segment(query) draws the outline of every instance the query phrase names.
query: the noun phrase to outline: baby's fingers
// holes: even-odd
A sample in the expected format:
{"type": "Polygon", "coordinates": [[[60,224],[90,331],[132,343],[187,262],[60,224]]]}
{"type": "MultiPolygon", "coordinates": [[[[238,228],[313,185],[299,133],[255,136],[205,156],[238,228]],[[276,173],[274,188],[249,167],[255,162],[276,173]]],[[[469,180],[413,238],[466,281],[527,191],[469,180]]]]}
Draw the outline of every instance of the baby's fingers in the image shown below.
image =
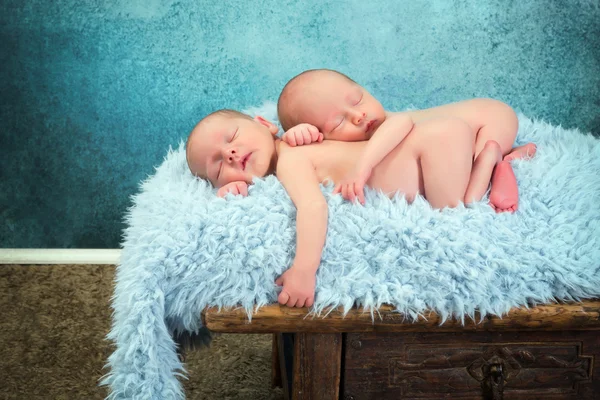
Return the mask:
{"type": "Polygon", "coordinates": [[[222,187],[218,190],[217,195],[219,197],[224,198],[228,193],[237,194],[234,190],[235,188],[235,186],[234,186],[227,185],[222,187]]]}
{"type": "Polygon", "coordinates": [[[304,144],[310,144],[316,140],[313,138],[309,128],[307,127],[303,129],[302,130],[302,135],[303,133],[302,139],[304,139],[304,144]]]}
{"type": "Polygon", "coordinates": [[[342,185],[341,184],[337,184],[334,189],[333,191],[333,195],[334,194],[342,193],[341,192],[342,185]]]}
{"type": "Polygon", "coordinates": [[[309,308],[313,306],[314,302],[314,296],[312,296],[308,298],[306,302],[305,306],[309,308]]]}
{"type": "Polygon", "coordinates": [[[284,305],[289,302],[290,297],[288,293],[284,291],[283,291],[279,294],[278,298],[278,302],[283,305],[284,305]]]}
{"type": "Polygon", "coordinates": [[[342,197],[346,200],[350,199],[349,198],[349,188],[347,184],[343,184],[341,189],[342,197]]]}
{"type": "Polygon", "coordinates": [[[356,200],[355,187],[354,183],[350,183],[348,186],[348,196],[347,200],[348,200],[352,203],[354,203],[356,200]]]}
{"type": "Polygon", "coordinates": [[[317,128],[313,126],[309,126],[308,129],[309,134],[310,136],[311,142],[315,142],[319,141],[319,137],[322,137],[322,135],[317,128]]]}
{"type": "Polygon", "coordinates": [[[289,299],[288,300],[285,304],[289,307],[295,307],[296,303],[298,300],[297,296],[291,295],[289,295],[289,299]]]}
{"type": "Polygon", "coordinates": [[[296,133],[296,144],[300,146],[306,144],[308,144],[306,139],[307,133],[306,128],[301,128],[303,129],[299,129],[296,133]]]}
{"type": "Polygon", "coordinates": [[[364,185],[360,183],[355,183],[355,193],[360,203],[363,205],[365,204],[364,187],[364,185]]]}
{"type": "Polygon", "coordinates": [[[319,129],[315,126],[313,125],[307,124],[307,128],[311,135],[313,134],[317,134],[319,133],[319,129]]]}
{"type": "Polygon", "coordinates": [[[289,131],[285,133],[283,138],[282,139],[289,145],[293,147],[297,145],[296,144],[295,131],[289,131]]]}
{"type": "Polygon", "coordinates": [[[235,188],[237,192],[237,194],[239,194],[243,196],[247,196],[248,194],[248,187],[246,183],[244,182],[238,182],[237,184],[236,182],[235,188]]]}

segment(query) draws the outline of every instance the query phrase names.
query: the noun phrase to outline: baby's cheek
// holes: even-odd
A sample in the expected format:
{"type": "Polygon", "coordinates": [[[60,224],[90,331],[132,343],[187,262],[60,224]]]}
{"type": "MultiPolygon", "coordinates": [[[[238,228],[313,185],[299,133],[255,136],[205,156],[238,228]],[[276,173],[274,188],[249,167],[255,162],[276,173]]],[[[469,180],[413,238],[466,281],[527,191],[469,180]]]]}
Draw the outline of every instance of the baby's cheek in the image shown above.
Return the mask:
{"type": "Polygon", "coordinates": [[[355,135],[355,137],[354,141],[364,141],[369,140],[369,138],[365,132],[360,131],[360,132],[355,135]]]}

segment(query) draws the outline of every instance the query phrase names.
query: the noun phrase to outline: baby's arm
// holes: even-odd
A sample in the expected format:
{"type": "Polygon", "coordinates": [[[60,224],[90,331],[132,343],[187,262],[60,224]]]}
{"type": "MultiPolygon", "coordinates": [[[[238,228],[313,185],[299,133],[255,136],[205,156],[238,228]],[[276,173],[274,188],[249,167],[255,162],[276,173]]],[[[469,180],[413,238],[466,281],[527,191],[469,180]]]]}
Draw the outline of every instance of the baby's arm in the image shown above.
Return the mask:
{"type": "Polygon", "coordinates": [[[320,132],[318,128],[312,125],[306,123],[302,123],[291,128],[285,132],[281,139],[289,145],[293,147],[301,145],[306,145],[315,142],[319,142],[319,143],[323,141],[323,133],[320,132]]]}
{"type": "Polygon", "coordinates": [[[347,200],[353,201],[357,199],[364,205],[364,186],[368,180],[374,167],[376,166],[410,133],[414,126],[411,116],[405,113],[389,115],[369,140],[354,170],[341,182],[334,188],[334,193],[342,193],[342,196],[347,200]]]}
{"type": "Polygon", "coordinates": [[[407,114],[393,114],[386,119],[369,140],[358,164],[359,168],[364,169],[371,170],[383,160],[410,132],[414,125],[412,118],[407,114]]]}
{"type": "Polygon", "coordinates": [[[313,305],[316,280],[316,272],[319,266],[326,236],[328,212],[326,201],[320,190],[318,179],[311,161],[302,155],[289,150],[281,154],[277,167],[277,175],[297,208],[296,222],[297,228],[296,255],[292,266],[276,280],[276,284],[284,286],[278,298],[279,303],[292,307],[309,307],[313,305]]]}

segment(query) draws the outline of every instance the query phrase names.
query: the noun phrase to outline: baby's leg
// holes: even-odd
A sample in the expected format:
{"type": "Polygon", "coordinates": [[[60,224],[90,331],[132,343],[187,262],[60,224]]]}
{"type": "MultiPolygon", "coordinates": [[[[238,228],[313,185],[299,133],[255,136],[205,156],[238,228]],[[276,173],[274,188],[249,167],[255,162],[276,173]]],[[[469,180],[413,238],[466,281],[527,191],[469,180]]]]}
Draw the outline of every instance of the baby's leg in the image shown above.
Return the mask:
{"type": "Polygon", "coordinates": [[[489,141],[494,141],[498,143],[505,161],[510,161],[514,159],[529,157],[533,157],[536,151],[536,146],[532,143],[513,148],[517,133],[519,124],[518,119],[514,111],[510,106],[496,102],[496,110],[490,115],[488,115],[488,122],[480,128],[476,135],[476,141],[474,159],[476,160],[489,141]]]}
{"type": "Polygon", "coordinates": [[[537,149],[535,144],[531,143],[527,143],[527,144],[517,147],[511,150],[503,159],[505,161],[511,161],[515,159],[532,158],[535,154],[537,149]]]}
{"type": "Polygon", "coordinates": [[[434,208],[453,207],[464,201],[464,197],[470,178],[473,163],[472,159],[475,136],[468,124],[459,119],[443,119],[433,124],[429,123],[427,127],[434,130],[428,132],[424,145],[420,147],[419,157],[422,169],[425,197],[434,208]]]}
{"type": "Polygon", "coordinates": [[[490,140],[486,144],[474,162],[470,181],[465,196],[465,202],[468,203],[479,201],[483,197],[489,186],[494,168],[502,159],[502,153],[500,145],[496,141],[490,140]]]}
{"type": "Polygon", "coordinates": [[[518,203],[518,188],[515,175],[509,162],[502,160],[502,155],[500,146],[497,142],[489,140],[474,163],[471,177],[465,197],[465,202],[468,203],[480,200],[486,192],[490,182],[490,176],[492,183],[492,187],[490,195],[490,205],[498,212],[508,211],[512,212],[516,211],[518,203]]]}
{"type": "Polygon", "coordinates": [[[486,123],[480,128],[476,135],[475,154],[475,160],[483,150],[487,142],[491,140],[497,142],[501,148],[502,155],[507,155],[511,150],[515,141],[518,129],[518,119],[512,108],[505,104],[494,101],[494,105],[493,110],[487,111],[486,123]]]}

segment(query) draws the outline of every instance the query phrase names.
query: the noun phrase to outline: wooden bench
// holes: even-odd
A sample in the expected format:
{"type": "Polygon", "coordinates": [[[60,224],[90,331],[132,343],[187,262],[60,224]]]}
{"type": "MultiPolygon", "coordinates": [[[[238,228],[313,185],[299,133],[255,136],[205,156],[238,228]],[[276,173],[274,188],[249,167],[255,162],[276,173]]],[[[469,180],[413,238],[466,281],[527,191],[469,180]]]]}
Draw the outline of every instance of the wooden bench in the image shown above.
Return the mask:
{"type": "Polygon", "coordinates": [[[479,399],[591,399],[600,398],[600,301],[585,301],[579,303],[557,304],[515,309],[502,318],[488,316],[481,322],[466,321],[464,326],[458,321],[448,320],[442,326],[440,317],[434,312],[416,322],[408,321],[391,307],[383,306],[373,321],[371,314],[354,309],[344,317],[339,311],[333,311],[326,317],[306,316],[307,310],[270,305],[257,310],[250,322],[243,309],[220,310],[209,308],[202,313],[203,324],[214,332],[241,333],[273,333],[273,383],[283,387],[287,399],[438,399],[442,398],[479,399]]]}

